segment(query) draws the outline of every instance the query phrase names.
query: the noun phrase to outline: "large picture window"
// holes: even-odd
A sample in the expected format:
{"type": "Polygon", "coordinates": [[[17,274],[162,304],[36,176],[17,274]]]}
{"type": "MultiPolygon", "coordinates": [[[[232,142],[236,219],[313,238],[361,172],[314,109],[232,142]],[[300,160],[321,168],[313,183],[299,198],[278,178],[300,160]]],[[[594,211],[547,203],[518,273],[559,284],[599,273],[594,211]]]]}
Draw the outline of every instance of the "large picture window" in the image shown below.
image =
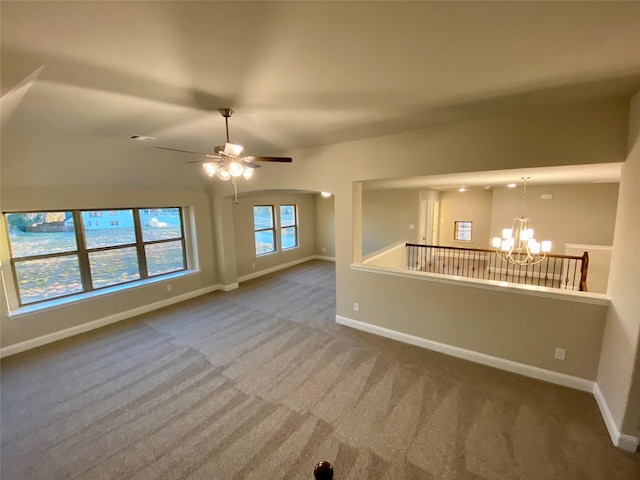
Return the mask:
{"type": "Polygon", "coordinates": [[[84,211],[77,210],[48,212],[5,213],[11,256],[11,264],[20,305],[26,305],[140,280],[186,269],[185,242],[181,208],[171,208],[102,210],[84,211]]]}
{"type": "Polygon", "coordinates": [[[274,211],[272,205],[258,205],[253,207],[254,217],[254,231],[255,239],[256,255],[262,255],[276,252],[275,233],[274,211]]]}
{"type": "Polygon", "coordinates": [[[280,205],[280,229],[281,247],[283,250],[295,247],[298,245],[297,224],[297,214],[295,205],[280,205]]]}

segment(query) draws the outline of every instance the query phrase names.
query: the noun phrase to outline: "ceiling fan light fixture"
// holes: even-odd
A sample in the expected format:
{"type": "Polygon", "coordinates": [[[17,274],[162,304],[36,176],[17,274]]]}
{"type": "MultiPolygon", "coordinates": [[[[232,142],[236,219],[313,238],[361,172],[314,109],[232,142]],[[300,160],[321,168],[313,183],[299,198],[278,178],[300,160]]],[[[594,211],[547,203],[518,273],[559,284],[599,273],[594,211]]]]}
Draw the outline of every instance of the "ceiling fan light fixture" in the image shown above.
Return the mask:
{"type": "Polygon", "coordinates": [[[246,168],[246,167],[244,168],[243,177],[247,180],[248,180],[253,176],[254,172],[255,171],[251,168],[246,168]]]}
{"type": "Polygon", "coordinates": [[[228,168],[229,173],[234,177],[238,177],[242,175],[244,171],[244,167],[238,162],[237,161],[233,161],[229,163],[228,168]]]}
{"type": "Polygon", "coordinates": [[[239,156],[242,154],[243,148],[242,146],[229,143],[226,143],[225,146],[224,150],[224,154],[228,156],[239,156]]]}
{"type": "Polygon", "coordinates": [[[218,167],[215,163],[209,162],[207,162],[202,164],[203,168],[205,172],[209,177],[213,177],[216,173],[218,169],[218,167]]]}
{"type": "MultiPolygon", "coordinates": [[[[215,175],[220,179],[224,181],[231,179],[235,187],[235,178],[242,176],[248,180],[254,176],[254,169],[262,166],[254,162],[275,162],[292,163],[292,157],[252,156],[242,156],[244,150],[242,146],[230,143],[229,138],[229,129],[228,122],[229,118],[233,112],[231,108],[222,108],[218,110],[225,120],[226,142],[224,145],[220,145],[214,146],[214,154],[191,151],[160,146],[156,146],[157,149],[190,154],[204,157],[203,161],[196,161],[188,163],[201,163],[204,171],[208,177],[212,177],[215,175]]],[[[136,138],[140,136],[131,136],[136,138]]]]}
{"type": "Polygon", "coordinates": [[[217,174],[218,178],[224,181],[230,180],[231,176],[231,175],[229,171],[226,166],[225,166],[218,169],[217,174]]]}

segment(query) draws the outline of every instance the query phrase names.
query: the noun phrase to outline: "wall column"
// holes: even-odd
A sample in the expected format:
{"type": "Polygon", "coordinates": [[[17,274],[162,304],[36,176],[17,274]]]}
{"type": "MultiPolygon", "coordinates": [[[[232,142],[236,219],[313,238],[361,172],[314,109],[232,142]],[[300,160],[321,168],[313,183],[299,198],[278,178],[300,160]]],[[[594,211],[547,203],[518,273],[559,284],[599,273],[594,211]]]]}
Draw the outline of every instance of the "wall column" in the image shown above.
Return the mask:
{"type": "Polygon", "coordinates": [[[595,393],[614,444],[627,450],[636,451],[640,426],[640,374],[637,370],[640,327],[640,300],[637,292],[640,281],[640,190],[640,91],[632,98],[630,115],[628,156],[622,169],[608,289],[611,305],[608,311],[595,393]]]}

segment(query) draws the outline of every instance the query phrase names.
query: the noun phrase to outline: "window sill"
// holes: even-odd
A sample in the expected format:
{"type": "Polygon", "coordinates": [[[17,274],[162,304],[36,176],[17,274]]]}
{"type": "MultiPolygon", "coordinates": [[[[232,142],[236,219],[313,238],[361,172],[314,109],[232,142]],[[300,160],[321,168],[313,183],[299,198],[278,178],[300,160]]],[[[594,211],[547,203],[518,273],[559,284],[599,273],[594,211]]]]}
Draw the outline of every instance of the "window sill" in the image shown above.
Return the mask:
{"type": "Polygon", "coordinates": [[[259,254],[256,254],[256,258],[260,258],[265,257],[271,255],[288,252],[296,249],[300,247],[301,246],[297,245],[296,246],[285,248],[287,249],[281,249],[259,254]]]}
{"type": "Polygon", "coordinates": [[[9,312],[8,317],[14,319],[24,316],[91,300],[101,297],[112,295],[180,278],[186,277],[200,273],[200,270],[186,270],[161,276],[124,284],[109,287],[94,291],[71,296],[67,297],[24,306],[13,309],[9,312]]]}

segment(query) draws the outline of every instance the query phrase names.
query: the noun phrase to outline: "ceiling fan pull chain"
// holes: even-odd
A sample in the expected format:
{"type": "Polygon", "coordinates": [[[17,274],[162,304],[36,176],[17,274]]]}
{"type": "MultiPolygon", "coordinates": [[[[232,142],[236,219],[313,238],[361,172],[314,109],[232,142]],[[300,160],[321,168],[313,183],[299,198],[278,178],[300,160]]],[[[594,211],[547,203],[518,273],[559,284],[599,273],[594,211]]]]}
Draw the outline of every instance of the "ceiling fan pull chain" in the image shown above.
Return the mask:
{"type": "Polygon", "coordinates": [[[233,177],[231,178],[234,189],[235,200],[235,204],[238,204],[237,187],[237,183],[235,177],[233,177]]]}

